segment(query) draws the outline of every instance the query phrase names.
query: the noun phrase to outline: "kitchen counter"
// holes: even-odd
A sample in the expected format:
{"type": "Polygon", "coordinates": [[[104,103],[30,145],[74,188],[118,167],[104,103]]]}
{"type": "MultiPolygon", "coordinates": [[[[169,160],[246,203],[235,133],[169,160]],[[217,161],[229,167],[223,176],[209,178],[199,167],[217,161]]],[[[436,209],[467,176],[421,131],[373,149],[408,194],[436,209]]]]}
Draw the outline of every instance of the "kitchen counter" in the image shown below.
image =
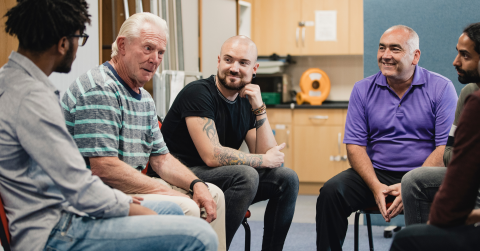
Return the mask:
{"type": "Polygon", "coordinates": [[[295,103],[294,103],[288,104],[267,105],[267,108],[273,108],[294,109],[347,109],[348,107],[348,101],[324,101],[322,105],[313,105],[305,104],[299,105],[295,103]],[[293,108],[292,105],[292,104],[293,104],[293,108]]]}

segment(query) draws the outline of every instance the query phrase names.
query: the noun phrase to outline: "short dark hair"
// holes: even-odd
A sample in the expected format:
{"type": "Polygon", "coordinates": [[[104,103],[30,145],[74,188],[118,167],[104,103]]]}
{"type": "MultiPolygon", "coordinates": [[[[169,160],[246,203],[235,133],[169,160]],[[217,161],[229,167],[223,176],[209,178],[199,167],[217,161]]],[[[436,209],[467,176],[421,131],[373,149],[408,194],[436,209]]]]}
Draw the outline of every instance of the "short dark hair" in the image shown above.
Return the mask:
{"type": "Polygon", "coordinates": [[[5,31],[9,34],[18,38],[20,48],[37,52],[43,52],[58,42],[62,37],[72,35],[78,30],[83,33],[86,23],[90,24],[90,16],[87,11],[88,5],[85,0],[17,0],[17,5],[9,10],[4,16],[8,18],[5,24],[5,31]]]}
{"type": "Polygon", "coordinates": [[[474,43],[475,44],[474,49],[479,55],[480,53],[480,22],[478,23],[474,23],[469,25],[464,29],[463,33],[465,33],[474,43]]]}

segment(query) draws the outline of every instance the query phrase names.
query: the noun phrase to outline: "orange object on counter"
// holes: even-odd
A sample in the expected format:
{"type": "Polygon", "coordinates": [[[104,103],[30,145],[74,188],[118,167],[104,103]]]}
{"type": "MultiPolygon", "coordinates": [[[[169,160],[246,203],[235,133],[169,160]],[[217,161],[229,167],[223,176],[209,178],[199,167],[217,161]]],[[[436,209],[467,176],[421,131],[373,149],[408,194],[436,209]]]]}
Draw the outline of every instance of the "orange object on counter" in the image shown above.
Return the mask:
{"type": "Polygon", "coordinates": [[[331,86],[330,80],[327,74],[323,71],[317,68],[310,68],[302,74],[300,81],[301,92],[297,93],[296,97],[297,101],[297,104],[309,103],[311,105],[321,105],[325,101],[328,96],[330,92],[331,86]]]}

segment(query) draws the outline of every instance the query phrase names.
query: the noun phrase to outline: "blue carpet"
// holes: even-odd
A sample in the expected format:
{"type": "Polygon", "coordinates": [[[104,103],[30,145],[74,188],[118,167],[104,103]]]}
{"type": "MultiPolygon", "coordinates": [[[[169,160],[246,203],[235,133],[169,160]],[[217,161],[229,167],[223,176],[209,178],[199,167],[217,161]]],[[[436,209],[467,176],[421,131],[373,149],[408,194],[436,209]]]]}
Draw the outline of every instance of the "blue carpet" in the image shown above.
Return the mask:
{"type": "MultiPolygon", "coordinates": [[[[291,250],[312,251],[316,250],[316,233],[315,224],[309,223],[292,223],[292,225],[287,236],[284,247],[284,250],[289,251],[291,250]]],[[[376,251],[384,251],[389,250],[392,240],[392,238],[383,238],[383,231],[385,227],[381,226],[372,226],[374,247],[376,251]]],[[[254,251],[261,250],[261,246],[263,234],[263,221],[249,221],[252,233],[252,239],[251,250],[254,251]]],[[[243,226],[240,226],[233,240],[229,250],[232,251],[244,251],[245,233],[243,226]]],[[[368,243],[367,230],[366,226],[360,225],[359,228],[359,250],[369,250],[368,243]]],[[[354,250],[354,229],[353,225],[349,225],[345,241],[343,246],[343,250],[354,250]]]]}

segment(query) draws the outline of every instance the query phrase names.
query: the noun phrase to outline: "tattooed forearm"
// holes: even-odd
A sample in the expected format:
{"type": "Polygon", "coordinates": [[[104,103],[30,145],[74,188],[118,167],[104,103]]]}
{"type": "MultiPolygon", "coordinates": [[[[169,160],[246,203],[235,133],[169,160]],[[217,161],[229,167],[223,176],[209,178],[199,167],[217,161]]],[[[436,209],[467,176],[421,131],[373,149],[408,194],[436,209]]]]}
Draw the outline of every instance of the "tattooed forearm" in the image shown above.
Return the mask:
{"type": "Polygon", "coordinates": [[[256,122],[256,128],[257,130],[265,123],[266,119],[267,118],[262,118],[264,119],[261,119],[257,121],[256,122]]]}
{"type": "MultiPolygon", "coordinates": [[[[202,130],[206,133],[214,148],[214,158],[220,166],[233,165],[246,165],[254,167],[261,167],[263,163],[263,159],[262,155],[253,154],[249,154],[226,147],[224,147],[220,144],[217,131],[215,126],[215,122],[211,119],[207,118],[199,118],[198,123],[203,126],[202,130]]],[[[264,123],[265,119],[263,119],[261,123],[262,124],[264,123]]]]}
{"type": "Polygon", "coordinates": [[[247,165],[253,167],[261,167],[263,163],[263,156],[256,154],[246,154],[240,151],[224,147],[218,146],[214,146],[214,156],[221,166],[232,165],[247,165]]]}

